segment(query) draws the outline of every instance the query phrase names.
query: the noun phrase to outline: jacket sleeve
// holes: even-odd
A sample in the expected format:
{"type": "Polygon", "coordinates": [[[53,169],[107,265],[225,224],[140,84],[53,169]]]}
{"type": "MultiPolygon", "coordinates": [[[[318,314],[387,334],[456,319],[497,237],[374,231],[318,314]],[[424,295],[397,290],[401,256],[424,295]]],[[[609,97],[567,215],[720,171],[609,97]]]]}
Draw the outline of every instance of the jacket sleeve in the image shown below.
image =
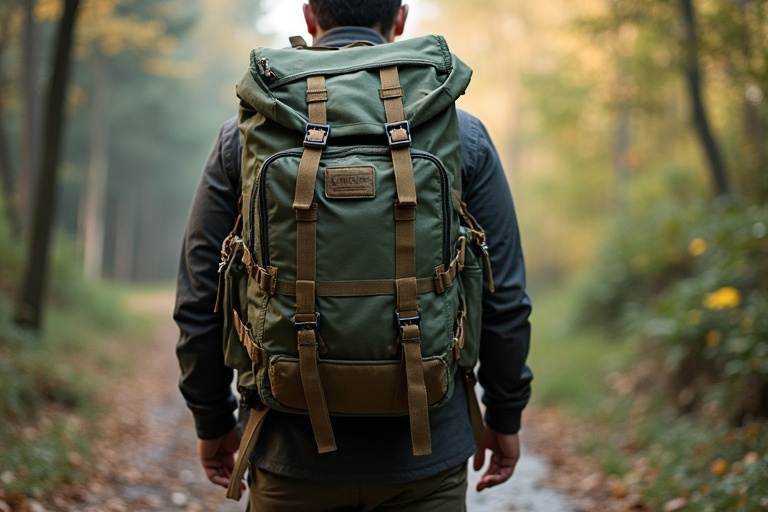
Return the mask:
{"type": "Polygon", "coordinates": [[[181,373],[179,387],[194,417],[198,437],[204,439],[220,437],[234,428],[236,421],[234,414],[238,402],[231,389],[233,373],[224,363],[222,340],[223,319],[221,313],[214,313],[218,282],[218,266],[222,241],[233,227],[237,213],[240,151],[239,136],[234,118],[223,125],[205,166],[191,206],[183,242],[177,282],[177,290],[174,318],[180,330],[176,351],[181,373]]]}
{"type": "Polygon", "coordinates": [[[526,289],[524,262],[515,210],[508,183],[497,153],[485,128],[479,120],[460,110],[459,115],[462,138],[463,196],[469,210],[486,233],[495,292],[490,294],[486,278],[483,293],[483,316],[478,376],[483,392],[482,400],[486,407],[485,420],[490,427],[500,433],[516,433],[520,428],[521,414],[530,397],[530,385],[533,375],[526,363],[529,349],[531,304],[526,289]]]}

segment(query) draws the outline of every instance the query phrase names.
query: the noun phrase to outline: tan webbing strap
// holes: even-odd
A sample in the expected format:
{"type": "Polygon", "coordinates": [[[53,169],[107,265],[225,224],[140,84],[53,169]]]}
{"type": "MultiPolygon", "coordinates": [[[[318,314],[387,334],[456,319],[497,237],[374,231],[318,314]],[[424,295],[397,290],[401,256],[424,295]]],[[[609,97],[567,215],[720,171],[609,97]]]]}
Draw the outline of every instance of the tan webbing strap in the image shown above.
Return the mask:
{"type": "Polygon", "coordinates": [[[431,454],[431,440],[429,420],[427,394],[425,385],[420,344],[420,322],[417,301],[417,286],[415,278],[402,278],[396,280],[397,317],[399,324],[399,338],[401,353],[405,368],[407,395],[413,454],[418,456],[431,454]]]}
{"type": "Polygon", "coordinates": [[[386,119],[385,129],[389,142],[393,165],[397,195],[394,212],[395,222],[396,309],[399,331],[399,337],[405,369],[407,393],[413,452],[415,456],[431,454],[431,443],[427,395],[424,380],[420,342],[420,321],[418,307],[418,285],[416,277],[416,194],[414,173],[410,150],[410,128],[404,114],[403,93],[396,65],[380,69],[381,88],[380,96],[384,104],[386,119]]]}
{"type": "Polygon", "coordinates": [[[475,385],[476,379],[474,374],[471,370],[466,373],[466,379],[465,386],[467,394],[468,404],[471,423],[476,446],[479,447],[483,441],[485,436],[485,429],[483,419],[474,385],[475,385]]]}
{"type": "Polygon", "coordinates": [[[241,440],[237,458],[230,477],[230,482],[227,491],[226,497],[236,501],[240,500],[242,493],[240,486],[247,468],[250,454],[255,444],[262,425],[269,408],[263,407],[260,409],[251,409],[247,423],[241,440]]]}
{"type": "Polygon", "coordinates": [[[326,122],[326,108],[327,94],[324,76],[312,76],[307,78],[307,97],[309,120],[304,142],[304,149],[298,172],[293,206],[295,211],[297,228],[296,269],[296,306],[294,319],[297,335],[300,374],[309,416],[319,453],[337,450],[318,367],[318,351],[319,347],[318,316],[315,306],[317,204],[313,202],[318,168],[330,129],[326,122]]]}
{"type": "MultiPolygon", "coordinates": [[[[316,281],[315,297],[353,297],[394,295],[393,280],[363,280],[359,281],[316,281]]],[[[452,266],[450,271],[433,277],[417,279],[417,286],[418,294],[433,292],[439,293],[451,286],[455,276],[455,266],[452,266]],[[450,286],[439,288],[437,283],[446,280],[450,280],[450,286]]],[[[276,286],[274,294],[280,295],[295,296],[295,283],[278,280],[276,286]]]]}
{"type": "Polygon", "coordinates": [[[396,66],[379,69],[381,82],[380,96],[383,101],[387,120],[386,129],[390,144],[397,190],[398,204],[410,206],[416,206],[415,182],[413,172],[413,166],[410,153],[410,129],[405,117],[403,103],[403,92],[400,84],[398,71],[396,66]]]}
{"type": "Polygon", "coordinates": [[[330,129],[327,123],[326,109],[327,93],[325,86],[325,78],[321,76],[309,76],[307,80],[307,98],[309,123],[306,130],[304,142],[304,149],[299,167],[293,207],[297,209],[307,209],[311,206],[314,196],[316,177],[322,153],[328,138],[330,129]]]}

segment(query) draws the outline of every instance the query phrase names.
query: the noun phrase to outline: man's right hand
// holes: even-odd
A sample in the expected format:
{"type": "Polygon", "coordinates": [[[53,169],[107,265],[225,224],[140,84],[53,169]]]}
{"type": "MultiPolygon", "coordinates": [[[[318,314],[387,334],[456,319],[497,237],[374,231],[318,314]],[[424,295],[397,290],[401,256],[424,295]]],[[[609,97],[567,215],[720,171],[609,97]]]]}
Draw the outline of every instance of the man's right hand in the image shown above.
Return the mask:
{"type": "MultiPolygon", "coordinates": [[[[234,456],[239,447],[240,440],[237,432],[234,428],[233,430],[221,437],[214,439],[198,439],[198,453],[201,464],[208,479],[215,484],[227,488],[229,485],[231,474],[233,470],[235,460],[234,456]]],[[[241,491],[245,491],[245,483],[241,481],[240,486],[241,491]]]]}

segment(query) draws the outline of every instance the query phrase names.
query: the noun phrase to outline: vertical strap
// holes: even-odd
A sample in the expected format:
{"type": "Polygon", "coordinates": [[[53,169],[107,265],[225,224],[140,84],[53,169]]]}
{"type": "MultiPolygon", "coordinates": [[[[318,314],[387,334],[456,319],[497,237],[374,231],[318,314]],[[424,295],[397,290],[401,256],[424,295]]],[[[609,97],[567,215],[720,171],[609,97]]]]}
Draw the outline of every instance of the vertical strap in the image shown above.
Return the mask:
{"type": "Polygon", "coordinates": [[[327,123],[326,109],[327,93],[325,86],[325,78],[321,76],[309,76],[307,80],[307,97],[309,124],[307,125],[304,142],[304,149],[299,167],[293,208],[308,209],[313,201],[317,171],[319,166],[321,156],[329,135],[330,127],[327,123]]]}
{"type": "Polygon", "coordinates": [[[266,406],[259,409],[250,409],[249,418],[242,436],[236,462],[230,475],[230,482],[227,491],[226,497],[239,502],[241,496],[240,484],[243,479],[248,463],[250,454],[255,444],[262,426],[264,418],[269,410],[266,406]]]}
{"type": "Polygon", "coordinates": [[[397,200],[394,213],[395,221],[396,313],[399,331],[399,337],[405,369],[407,393],[413,452],[415,456],[431,454],[431,443],[427,395],[424,380],[420,342],[420,320],[417,300],[418,294],[416,277],[416,196],[414,172],[410,151],[410,126],[404,115],[403,94],[396,65],[380,69],[381,88],[380,96],[384,104],[386,119],[385,130],[390,146],[397,192],[397,200]]]}
{"type": "Polygon", "coordinates": [[[381,82],[380,96],[383,101],[387,120],[385,127],[387,136],[390,144],[396,183],[398,202],[410,206],[416,206],[416,196],[412,162],[410,152],[410,128],[404,114],[403,99],[403,92],[400,84],[398,71],[396,66],[379,69],[381,82]]]}
{"type": "Polygon", "coordinates": [[[294,319],[297,335],[300,373],[309,415],[319,453],[337,450],[318,367],[318,354],[319,342],[318,321],[319,317],[315,307],[317,205],[314,201],[316,179],[322,152],[325,147],[330,129],[326,122],[326,108],[327,94],[324,76],[312,76],[307,78],[307,97],[309,121],[305,135],[304,148],[298,171],[293,207],[295,211],[297,227],[296,274],[296,306],[294,319]]]}
{"type": "Polygon", "coordinates": [[[473,371],[469,369],[465,376],[465,386],[467,395],[470,419],[476,446],[480,447],[484,439],[485,433],[484,423],[482,418],[482,414],[475,389],[476,378],[473,371]]]}

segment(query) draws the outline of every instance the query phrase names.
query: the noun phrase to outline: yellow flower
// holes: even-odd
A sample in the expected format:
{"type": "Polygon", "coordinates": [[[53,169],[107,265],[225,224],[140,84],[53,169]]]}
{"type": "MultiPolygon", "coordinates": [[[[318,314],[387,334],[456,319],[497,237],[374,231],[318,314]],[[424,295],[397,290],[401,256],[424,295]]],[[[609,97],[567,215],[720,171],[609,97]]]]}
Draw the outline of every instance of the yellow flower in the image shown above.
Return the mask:
{"type": "Polygon", "coordinates": [[[729,466],[727,462],[724,459],[720,458],[712,462],[710,466],[710,473],[714,475],[719,476],[724,474],[728,472],[729,466]]]}
{"type": "Polygon", "coordinates": [[[708,347],[714,347],[718,345],[722,339],[722,335],[719,331],[715,330],[709,330],[705,335],[705,342],[708,347]]]}
{"type": "Polygon", "coordinates": [[[706,241],[700,238],[695,238],[689,243],[688,250],[689,254],[695,257],[700,256],[705,253],[707,249],[707,245],[706,241]]]}
{"type": "Polygon", "coordinates": [[[740,293],[736,288],[730,286],[726,286],[706,295],[703,301],[703,305],[707,308],[713,310],[722,310],[737,307],[740,303],[741,298],[740,293]]]}

